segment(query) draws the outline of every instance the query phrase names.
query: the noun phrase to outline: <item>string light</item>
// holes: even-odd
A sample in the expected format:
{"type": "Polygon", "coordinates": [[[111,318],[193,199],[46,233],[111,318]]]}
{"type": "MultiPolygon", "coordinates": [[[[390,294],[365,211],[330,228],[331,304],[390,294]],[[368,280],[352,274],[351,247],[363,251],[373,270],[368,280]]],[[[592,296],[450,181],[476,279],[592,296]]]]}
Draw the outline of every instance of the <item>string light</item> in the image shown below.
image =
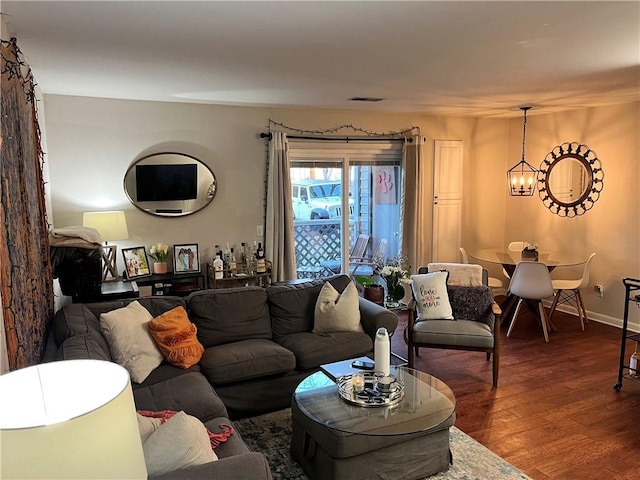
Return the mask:
{"type": "Polygon", "coordinates": [[[414,126],[404,130],[384,133],[367,130],[363,128],[355,126],[351,124],[344,124],[331,128],[319,130],[310,130],[291,127],[279,122],[269,119],[269,130],[274,126],[282,128],[299,135],[324,136],[330,134],[338,134],[340,131],[348,129],[365,135],[369,137],[398,137],[416,134],[420,136],[420,127],[414,126]]]}

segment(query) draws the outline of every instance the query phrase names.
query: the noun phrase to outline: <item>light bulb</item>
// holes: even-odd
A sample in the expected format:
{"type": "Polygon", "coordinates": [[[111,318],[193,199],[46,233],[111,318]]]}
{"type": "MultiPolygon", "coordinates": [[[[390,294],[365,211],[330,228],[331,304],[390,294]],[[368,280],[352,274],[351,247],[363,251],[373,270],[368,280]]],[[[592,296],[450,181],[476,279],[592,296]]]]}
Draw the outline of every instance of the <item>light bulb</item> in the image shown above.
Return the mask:
{"type": "Polygon", "coordinates": [[[525,181],[524,176],[521,176],[520,179],[520,185],[524,185],[525,181]]]}

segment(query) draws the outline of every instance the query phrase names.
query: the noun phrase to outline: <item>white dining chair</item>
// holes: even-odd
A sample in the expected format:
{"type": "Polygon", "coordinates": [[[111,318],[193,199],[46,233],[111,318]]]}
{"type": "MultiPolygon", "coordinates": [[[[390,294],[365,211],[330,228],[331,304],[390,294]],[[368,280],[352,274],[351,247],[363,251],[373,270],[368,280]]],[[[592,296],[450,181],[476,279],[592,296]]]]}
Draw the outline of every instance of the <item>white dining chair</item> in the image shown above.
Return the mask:
{"type": "MultiPolygon", "coordinates": [[[[526,242],[522,241],[513,241],[508,244],[508,250],[513,251],[521,252],[524,248],[524,246],[526,242]]],[[[508,279],[512,278],[511,277],[507,270],[503,267],[502,272],[503,270],[503,275],[508,279]]]]}
{"type": "Polygon", "coordinates": [[[588,322],[586,310],[580,291],[588,286],[589,282],[589,275],[591,263],[596,254],[594,251],[585,262],[581,278],[573,279],[558,279],[552,281],[552,286],[556,292],[554,298],[549,314],[549,318],[551,318],[556,309],[557,305],[563,303],[568,303],[576,308],[580,322],[582,331],[584,331],[584,324],[588,322]]]}
{"type": "MultiPolygon", "coordinates": [[[[493,290],[498,290],[503,289],[504,285],[502,281],[495,277],[488,277],[488,286],[493,290]]],[[[466,264],[470,264],[469,260],[468,255],[466,251],[463,247],[459,247],[461,255],[461,263],[466,264]]]]}
{"type": "Polygon", "coordinates": [[[540,262],[524,261],[518,263],[512,276],[509,287],[510,294],[519,299],[510,325],[507,332],[507,337],[509,337],[516,323],[522,304],[526,302],[535,302],[537,305],[544,336],[546,342],[550,342],[548,332],[550,324],[543,305],[542,299],[553,296],[554,292],[552,281],[549,271],[546,265],[540,262]]]}

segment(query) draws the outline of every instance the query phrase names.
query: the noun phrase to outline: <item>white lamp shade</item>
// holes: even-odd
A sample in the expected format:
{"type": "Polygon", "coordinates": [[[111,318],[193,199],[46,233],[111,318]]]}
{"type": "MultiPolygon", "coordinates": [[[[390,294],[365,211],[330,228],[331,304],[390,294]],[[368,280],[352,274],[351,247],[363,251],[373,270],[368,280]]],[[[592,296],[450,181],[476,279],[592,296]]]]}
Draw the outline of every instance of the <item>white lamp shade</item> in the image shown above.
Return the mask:
{"type": "Polygon", "coordinates": [[[97,229],[104,241],[112,241],[127,240],[129,237],[125,214],[124,211],[106,211],[104,212],[85,212],[83,215],[83,226],[97,229]]]}
{"type": "Polygon", "coordinates": [[[19,370],[0,376],[0,479],[147,479],[147,474],[128,371],[114,363],[95,360],[71,360],[43,364],[19,370]]]}

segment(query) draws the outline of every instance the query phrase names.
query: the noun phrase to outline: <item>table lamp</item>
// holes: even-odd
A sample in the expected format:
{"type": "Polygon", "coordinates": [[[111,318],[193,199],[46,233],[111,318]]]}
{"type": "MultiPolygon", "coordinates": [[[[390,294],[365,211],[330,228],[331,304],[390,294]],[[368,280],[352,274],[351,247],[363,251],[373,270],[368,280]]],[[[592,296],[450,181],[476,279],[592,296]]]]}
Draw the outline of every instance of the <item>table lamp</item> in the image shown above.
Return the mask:
{"type": "Polygon", "coordinates": [[[117,245],[107,245],[107,240],[111,241],[126,240],[129,238],[125,214],[124,211],[106,211],[104,212],[85,212],[83,215],[83,226],[96,228],[105,242],[103,246],[102,256],[103,260],[103,281],[115,281],[119,280],[119,275],[117,269],[116,261],[117,245]]]}
{"type": "Polygon", "coordinates": [[[7,479],[147,479],[147,474],[129,375],[123,367],[111,362],[96,360],[68,360],[43,364],[14,371],[0,376],[0,478],[7,479]]]}

